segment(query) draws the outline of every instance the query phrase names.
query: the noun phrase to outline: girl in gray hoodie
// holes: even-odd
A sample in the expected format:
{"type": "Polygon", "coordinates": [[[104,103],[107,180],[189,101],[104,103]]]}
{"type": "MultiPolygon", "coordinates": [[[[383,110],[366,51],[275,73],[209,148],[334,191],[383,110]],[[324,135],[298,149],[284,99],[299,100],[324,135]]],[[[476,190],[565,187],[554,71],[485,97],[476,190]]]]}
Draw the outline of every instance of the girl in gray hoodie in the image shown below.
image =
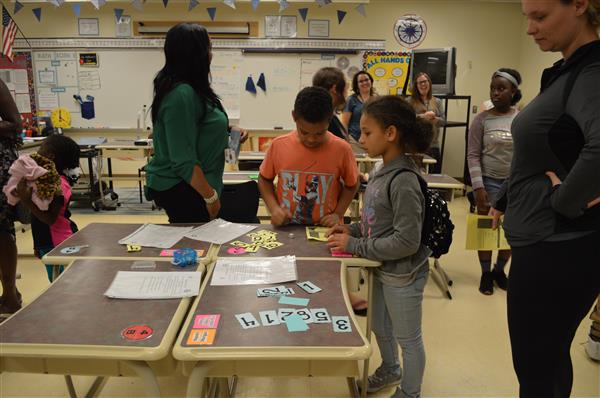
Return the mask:
{"type": "Polygon", "coordinates": [[[420,242],[424,217],[425,199],[417,177],[412,171],[418,171],[418,167],[406,153],[422,153],[428,148],[433,134],[431,124],[417,118],[411,106],[398,96],[383,96],[374,98],[365,104],[360,122],[361,132],[359,143],[367,149],[370,157],[383,157],[383,167],[370,179],[365,193],[361,221],[354,224],[333,227],[329,232],[329,247],[335,251],[347,251],[365,258],[381,261],[382,265],[375,272],[372,309],[373,313],[373,330],[376,336],[383,364],[368,378],[367,392],[375,392],[387,387],[401,384],[391,397],[418,398],[420,393],[425,365],[425,354],[421,332],[423,290],[428,276],[428,257],[431,251],[420,242]],[[400,364],[398,352],[398,343],[402,349],[403,369],[400,364]]]}

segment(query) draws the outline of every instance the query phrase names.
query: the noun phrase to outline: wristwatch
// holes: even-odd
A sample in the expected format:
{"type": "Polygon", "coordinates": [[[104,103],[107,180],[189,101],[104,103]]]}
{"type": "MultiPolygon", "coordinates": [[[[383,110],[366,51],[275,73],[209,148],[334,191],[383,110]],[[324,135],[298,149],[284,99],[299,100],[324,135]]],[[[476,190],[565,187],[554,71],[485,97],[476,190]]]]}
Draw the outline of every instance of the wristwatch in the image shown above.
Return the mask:
{"type": "Polygon", "coordinates": [[[212,196],[208,198],[204,197],[203,198],[206,204],[212,204],[216,202],[219,198],[217,191],[213,189],[213,194],[212,196]]]}

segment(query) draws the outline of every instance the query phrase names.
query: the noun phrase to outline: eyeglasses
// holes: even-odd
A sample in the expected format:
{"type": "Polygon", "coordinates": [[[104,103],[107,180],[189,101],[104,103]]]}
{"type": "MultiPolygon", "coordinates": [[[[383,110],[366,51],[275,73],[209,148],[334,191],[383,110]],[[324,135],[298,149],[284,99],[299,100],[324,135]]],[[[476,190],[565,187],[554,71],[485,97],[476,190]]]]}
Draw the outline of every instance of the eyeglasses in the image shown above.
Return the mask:
{"type": "Polygon", "coordinates": [[[417,81],[417,84],[420,85],[428,84],[429,83],[428,80],[423,80],[425,81],[417,81]]]}
{"type": "Polygon", "coordinates": [[[358,80],[358,83],[366,83],[370,82],[370,79],[367,79],[363,80],[358,80]]]}

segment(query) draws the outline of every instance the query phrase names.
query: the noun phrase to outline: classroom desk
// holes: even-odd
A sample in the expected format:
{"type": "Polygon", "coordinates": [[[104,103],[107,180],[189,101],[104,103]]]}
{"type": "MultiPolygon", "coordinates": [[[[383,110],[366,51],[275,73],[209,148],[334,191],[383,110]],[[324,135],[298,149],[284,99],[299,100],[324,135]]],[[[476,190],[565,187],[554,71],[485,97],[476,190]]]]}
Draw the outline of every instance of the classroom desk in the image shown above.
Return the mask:
{"type": "MultiPolygon", "coordinates": [[[[161,257],[160,252],[164,249],[144,247],[138,252],[127,252],[126,245],[120,245],[117,241],[127,236],[144,224],[98,223],[91,223],[67,239],[43,257],[42,261],[47,265],[67,264],[74,260],[93,258],[97,259],[136,260],[170,260],[170,257],[161,257]],[[66,247],[76,246],[89,245],[89,247],[81,249],[78,253],[64,254],[60,251],[66,247]]],[[[172,247],[172,249],[185,248],[191,248],[205,251],[201,258],[209,256],[210,243],[184,238],[172,247]]],[[[184,226],[188,224],[180,224],[184,226]]]]}
{"type": "Polygon", "coordinates": [[[146,178],[139,173],[138,175],[120,176],[113,176],[112,169],[112,158],[117,158],[127,160],[135,160],[144,159],[148,162],[153,152],[153,147],[151,142],[144,146],[134,145],[135,140],[125,139],[115,139],[102,144],[96,145],[96,149],[100,150],[101,159],[105,157],[107,161],[108,175],[103,176],[100,172],[99,179],[100,193],[102,200],[104,197],[102,180],[108,180],[110,190],[113,190],[113,181],[137,181],[140,186],[140,203],[142,203],[142,185],[146,178]]]}
{"type": "Polygon", "coordinates": [[[446,199],[451,201],[453,198],[455,190],[464,190],[465,188],[464,184],[454,178],[447,175],[441,174],[422,174],[422,176],[425,180],[429,188],[434,189],[447,191],[446,199]]]}
{"type": "MultiPolygon", "coordinates": [[[[273,297],[257,298],[256,289],[266,285],[230,286],[210,286],[210,274],[205,278],[200,294],[196,299],[175,344],[173,355],[176,359],[184,362],[184,373],[190,375],[187,393],[188,397],[202,396],[205,378],[220,378],[221,389],[229,390],[225,378],[233,376],[240,377],[272,377],[331,376],[346,377],[351,396],[358,396],[353,378],[358,375],[358,360],[368,360],[372,350],[369,340],[354,321],[345,283],[345,265],[340,261],[308,260],[297,260],[298,281],[309,280],[324,290],[314,294],[306,293],[292,282],[284,283],[297,293],[293,296],[311,299],[308,308],[326,308],[331,316],[348,316],[351,321],[352,332],[348,333],[334,333],[331,323],[309,324],[310,330],[306,332],[289,333],[284,324],[266,327],[264,326],[243,330],[234,315],[251,311],[258,320],[258,311],[289,307],[277,303],[278,298],[273,297]],[[194,319],[197,314],[221,314],[214,344],[201,346],[187,344],[192,328],[194,319]]],[[[230,391],[220,391],[227,396],[230,391]]]]}
{"type": "MultiPolygon", "coordinates": [[[[70,397],[76,396],[70,375],[90,375],[99,376],[86,396],[94,396],[106,376],[140,376],[149,396],[160,396],[156,376],[169,375],[176,371],[176,362],[170,354],[176,337],[190,305],[191,298],[162,300],[120,300],[107,298],[104,294],[119,270],[131,270],[132,261],[103,260],[90,259],[74,261],[64,273],[32,302],[0,325],[0,372],[21,372],[65,375],[70,397]],[[150,336],[141,340],[129,340],[122,337],[123,330],[134,325],[148,325],[153,331],[150,336]]],[[[165,261],[157,261],[155,271],[175,272],[194,270],[190,267],[183,268],[175,267],[165,261]]]]}
{"type": "Polygon", "coordinates": [[[227,185],[230,184],[239,184],[244,183],[250,181],[258,181],[259,171],[225,171],[223,174],[223,183],[227,185]]]}
{"type": "MultiPolygon", "coordinates": [[[[357,162],[359,163],[359,167],[361,172],[369,172],[373,164],[377,162],[382,160],[381,157],[374,158],[370,157],[364,148],[354,139],[350,139],[349,141],[357,162]]],[[[417,154],[417,156],[422,157],[421,161],[425,169],[425,173],[429,173],[429,165],[437,163],[436,159],[426,154],[417,154]]]]}
{"type": "MultiPolygon", "coordinates": [[[[297,260],[342,261],[345,267],[364,267],[367,272],[367,276],[368,302],[372,302],[373,268],[380,266],[380,262],[358,257],[349,257],[345,258],[333,257],[325,242],[313,240],[308,240],[306,236],[306,226],[296,225],[289,225],[278,227],[271,224],[261,224],[251,232],[256,232],[263,230],[277,232],[277,241],[283,243],[282,246],[269,250],[261,247],[256,253],[232,254],[228,253],[228,249],[234,247],[228,243],[221,245],[217,253],[217,258],[239,257],[246,258],[264,258],[289,255],[295,255],[297,260]]],[[[371,329],[372,313],[368,310],[367,315],[366,337],[370,342],[371,334],[371,329]]],[[[363,382],[366,383],[369,359],[367,358],[364,363],[363,382]]],[[[251,239],[247,236],[240,236],[234,240],[250,243],[251,239]]]]}

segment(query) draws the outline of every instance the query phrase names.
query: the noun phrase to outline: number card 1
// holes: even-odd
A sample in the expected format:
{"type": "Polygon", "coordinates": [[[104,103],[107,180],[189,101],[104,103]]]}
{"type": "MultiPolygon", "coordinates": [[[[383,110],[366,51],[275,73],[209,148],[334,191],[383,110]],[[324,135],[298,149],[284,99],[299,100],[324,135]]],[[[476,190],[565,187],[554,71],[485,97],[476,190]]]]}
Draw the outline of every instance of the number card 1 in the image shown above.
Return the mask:
{"type": "Polygon", "coordinates": [[[317,286],[313,283],[309,281],[306,281],[302,282],[297,282],[297,285],[310,294],[316,293],[322,291],[322,289],[317,286]]]}

